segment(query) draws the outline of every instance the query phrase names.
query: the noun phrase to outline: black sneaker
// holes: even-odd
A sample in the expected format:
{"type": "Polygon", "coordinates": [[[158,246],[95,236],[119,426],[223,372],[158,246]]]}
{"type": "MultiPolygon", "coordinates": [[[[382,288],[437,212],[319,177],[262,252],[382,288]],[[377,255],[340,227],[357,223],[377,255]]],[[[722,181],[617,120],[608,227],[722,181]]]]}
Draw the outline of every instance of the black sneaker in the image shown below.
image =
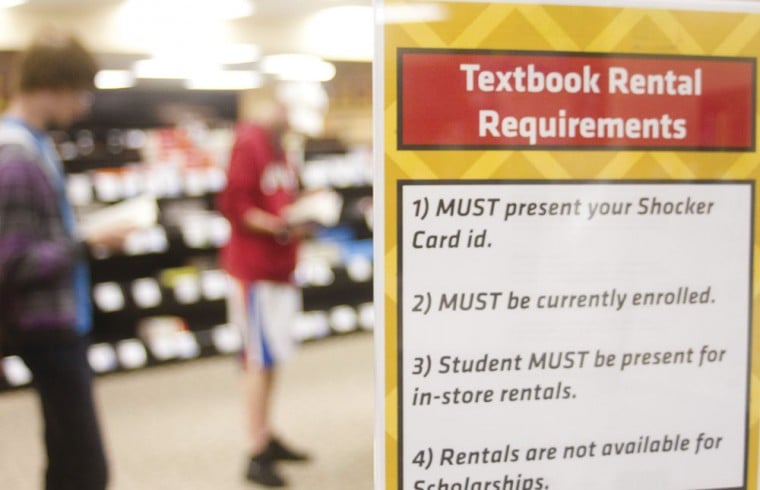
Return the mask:
{"type": "Polygon", "coordinates": [[[267,455],[266,451],[250,458],[246,478],[248,481],[269,487],[282,487],[286,486],[286,482],[277,472],[275,468],[273,459],[267,455]]]}
{"type": "Polygon", "coordinates": [[[308,455],[304,453],[296,451],[284,445],[277,439],[273,437],[270,441],[267,447],[263,453],[267,455],[272,460],[277,460],[295,462],[305,462],[310,459],[308,455]]]}

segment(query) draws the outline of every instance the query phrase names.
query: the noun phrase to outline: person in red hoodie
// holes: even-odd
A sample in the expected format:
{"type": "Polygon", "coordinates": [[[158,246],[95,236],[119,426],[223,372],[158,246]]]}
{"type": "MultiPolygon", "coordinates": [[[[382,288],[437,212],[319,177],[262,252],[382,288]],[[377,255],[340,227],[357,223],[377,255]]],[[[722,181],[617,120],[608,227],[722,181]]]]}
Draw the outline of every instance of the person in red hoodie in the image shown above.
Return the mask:
{"type": "Polygon", "coordinates": [[[228,320],[240,328],[244,343],[243,358],[247,389],[246,396],[250,458],[246,476],[249,481],[272,487],[285,486],[285,481],[276,469],[275,463],[280,460],[303,461],[307,457],[284,446],[272,433],[269,414],[276,365],[290,356],[294,346],[290,331],[295,317],[301,308],[301,293],[293,282],[298,243],[306,231],[303,227],[291,227],[283,216],[284,211],[298,196],[299,188],[296,168],[288,159],[281,141],[289,129],[286,107],[272,102],[264,108],[257,123],[241,123],[237,127],[228,169],[226,189],[219,194],[218,208],[231,224],[231,238],[221,252],[222,266],[229,275],[231,287],[228,298],[228,320]]]}

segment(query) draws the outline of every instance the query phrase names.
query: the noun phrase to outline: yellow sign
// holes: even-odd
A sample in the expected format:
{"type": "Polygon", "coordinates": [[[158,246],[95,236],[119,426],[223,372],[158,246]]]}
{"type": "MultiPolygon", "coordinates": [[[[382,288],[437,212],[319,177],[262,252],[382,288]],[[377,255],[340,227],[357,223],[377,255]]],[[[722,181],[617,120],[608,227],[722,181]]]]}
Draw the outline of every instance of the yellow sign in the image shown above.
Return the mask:
{"type": "Polygon", "coordinates": [[[757,276],[753,268],[757,212],[754,194],[760,170],[757,142],[757,58],[760,53],[760,8],[721,1],[692,7],[681,1],[659,9],[502,3],[385,1],[377,10],[381,28],[376,73],[376,114],[380,176],[377,182],[376,275],[377,340],[383,405],[378,421],[377,490],[524,490],[665,489],[688,490],[758,488],[758,394],[757,276]]]}

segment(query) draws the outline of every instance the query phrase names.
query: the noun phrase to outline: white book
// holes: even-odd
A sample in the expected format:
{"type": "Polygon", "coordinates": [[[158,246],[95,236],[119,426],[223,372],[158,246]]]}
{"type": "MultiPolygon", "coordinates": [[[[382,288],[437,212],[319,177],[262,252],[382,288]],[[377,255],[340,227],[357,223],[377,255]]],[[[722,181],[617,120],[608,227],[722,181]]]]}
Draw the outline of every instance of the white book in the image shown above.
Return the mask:
{"type": "Polygon", "coordinates": [[[337,225],[340,217],[343,204],[343,199],[337,192],[330,190],[319,190],[306,193],[285,210],[285,217],[290,224],[298,225],[296,224],[316,223],[320,225],[328,227],[337,225]]]}
{"type": "Polygon", "coordinates": [[[127,228],[142,229],[150,227],[157,223],[159,211],[155,196],[144,194],[86,214],[82,217],[79,227],[83,236],[102,234],[112,229],[122,229],[127,228]]]}

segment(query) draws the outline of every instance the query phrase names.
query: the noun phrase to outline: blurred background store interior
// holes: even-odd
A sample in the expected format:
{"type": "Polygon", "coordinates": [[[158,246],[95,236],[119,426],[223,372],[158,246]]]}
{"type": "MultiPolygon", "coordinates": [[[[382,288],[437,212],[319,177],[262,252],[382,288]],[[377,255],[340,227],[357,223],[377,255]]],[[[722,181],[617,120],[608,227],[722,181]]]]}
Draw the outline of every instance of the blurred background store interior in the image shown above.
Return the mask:
{"type": "MultiPolygon", "coordinates": [[[[278,99],[287,105],[295,135],[287,141],[290,153],[299,165],[303,188],[335,190],[343,204],[339,221],[302,246],[296,277],[304,292],[304,312],[293,333],[300,339],[309,340],[372,329],[372,172],[371,69],[373,21],[371,3],[328,0],[199,0],[12,0],[0,1],[0,85],[3,104],[7,101],[13,57],[40,31],[51,25],[76,33],[100,62],[91,115],[66,131],[52,132],[67,173],[68,193],[82,224],[99,209],[146,195],[158,200],[158,223],[133,233],[120,253],[94,253],[92,272],[96,322],[91,360],[95,370],[104,373],[210,355],[235,353],[240,343],[234,331],[225,324],[226,283],[216,256],[229,235],[229,226],[215,208],[215,196],[225,185],[225,170],[234,135],[234,123],[248,118],[259,100],[278,99]]],[[[5,359],[10,386],[26,386],[29,377],[16,359],[5,359]]]]}
{"type": "MultiPolygon", "coordinates": [[[[330,438],[363,459],[351,463],[360,480],[292,488],[369,488],[371,484],[372,354],[373,307],[372,302],[372,90],[373,14],[370,0],[0,0],[0,107],[7,103],[13,57],[41,30],[52,25],[74,32],[97,57],[101,66],[91,115],[68,130],[52,133],[67,172],[67,190],[82,223],[99,209],[147,195],[158,202],[158,222],[131,234],[123,250],[114,253],[94,252],[92,263],[95,326],[89,360],[99,378],[97,384],[104,410],[106,437],[114,454],[131,456],[115,460],[116,488],[237,488],[229,485],[199,486],[187,481],[203,481],[204,465],[189,468],[187,478],[159,484],[135,474],[183,473],[164,461],[152,468],[157,455],[129,445],[142,427],[208,423],[225,422],[239,428],[240,424],[223,409],[213,420],[193,415],[192,407],[224,405],[235,414],[239,381],[235,358],[241,339],[225,320],[226,283],[216,256],[229,234],[229,226],[215,209],[214,198],[225,185],[225,171],[236,122],[246,118],[260,100],[277,98],[286,104],[297,135],[287,141],[306,189],[331,189],[340,196],[343,204],[338,223],[321,229],[300,251],[296,277],[304,295],[304,311],[292,333],[304,342],[305,355],[286,376],[289,391],[314,393],[321,401],[296,398],[301,408],[285,412],[303,422],[281,421],[300,443],[298,427],[304,422],[330,432],[312,447],[335,447],[330,438]],[[340,420],[328,422],[331,412],[348,423],[342,433],[340,420]],[[341,411],[353,406],[360,423],[341,411]],[[326,384],[323,391],[299,386],[326,384]]],[[[39,431],[29,372],[17,357],[2,358],[6,379],[0,382],[0,453],[8,464],[0,467],[0,488],[36,488],[43,457],[35,442],[39,431]],[[15,449],[22,439],[33,446],[34,459],[15,449]]],[[[441,15],[440,11],[423,6],[419,11],[386,12],[392,22],[441,15]]],[[[303,481],[319,481],[321,471],[338,474],[334,461],[304,472],[303,481]]],[[[193,447],[204,440],[176,438],[174,448],[193,447]]],[[[198,434],[178,427],[176,434],[198,434]]]]}

